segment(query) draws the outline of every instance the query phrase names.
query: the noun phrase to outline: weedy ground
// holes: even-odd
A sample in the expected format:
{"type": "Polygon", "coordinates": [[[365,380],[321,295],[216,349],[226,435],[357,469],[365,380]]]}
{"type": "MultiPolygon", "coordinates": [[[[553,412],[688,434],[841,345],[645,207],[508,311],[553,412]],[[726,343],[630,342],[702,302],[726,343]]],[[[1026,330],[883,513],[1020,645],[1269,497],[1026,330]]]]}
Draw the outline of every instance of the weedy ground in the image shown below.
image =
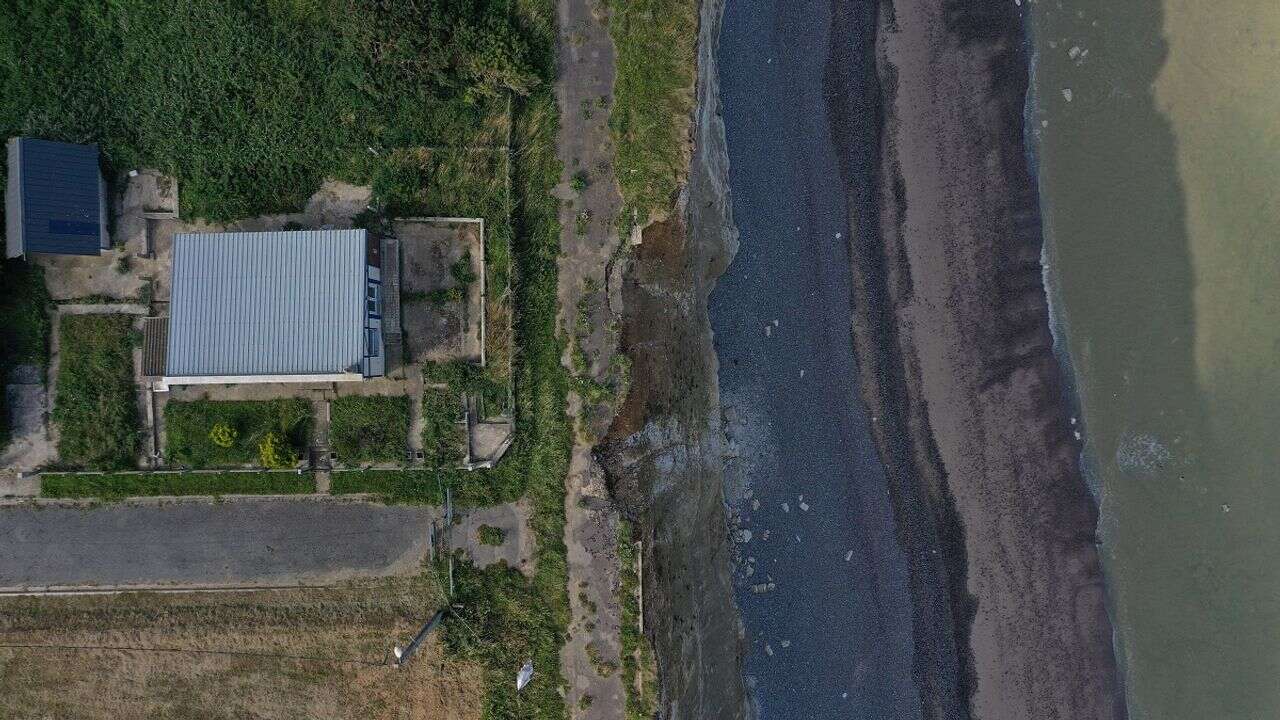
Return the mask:
{"type": "Polygon", "coordinates": [[[237,593],[0,599],[0,717],[135,718],[480,718],[483,705],[483,671],[475,662],[447,657],[437,636],[402,670],[386,664],[392,644],[405,645],[442,600],[439,585],[426,576],[357,583],[334,589],[237,593]]]}

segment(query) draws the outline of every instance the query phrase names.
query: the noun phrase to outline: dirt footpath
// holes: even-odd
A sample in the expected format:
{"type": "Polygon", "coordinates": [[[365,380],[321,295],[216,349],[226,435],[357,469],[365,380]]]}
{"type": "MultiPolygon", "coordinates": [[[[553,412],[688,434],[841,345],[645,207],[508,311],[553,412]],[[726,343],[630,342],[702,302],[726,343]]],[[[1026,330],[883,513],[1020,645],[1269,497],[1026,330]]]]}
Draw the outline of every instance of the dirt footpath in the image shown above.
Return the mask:
{"type": "MultiPolygon", "coordinates": [[[[600,382],[610,371],[617,343],[614,319],[617,303],[609,302],[611,261],[620,244],[615,219],[622,202],[614,175],[612,142],[607,122],[614,81],[614,51],[604,16],[593,15],[594,3],[587,0],[560,0],[557,98],[562,116],[557,154],[566,169],[555,194],[561,199],[562,251],[559,266],[560,328],[573,341],[562,362],[581,380],[600,382]]],[[[625,707],[620,654],[619,563],[617,553],[617,513],[609,501],[601,470],[591,457],[594,438],[606,429],[614,411],[606,402],[588,407],[576,393],[571,395],[569,410],[575,421],[575,440],[566,487],[566,541],[569,565],[570,639],[561,653],[562,671],[569,686],[566,703],[575,718],[610,720],[623,717],[625,707]]]]}

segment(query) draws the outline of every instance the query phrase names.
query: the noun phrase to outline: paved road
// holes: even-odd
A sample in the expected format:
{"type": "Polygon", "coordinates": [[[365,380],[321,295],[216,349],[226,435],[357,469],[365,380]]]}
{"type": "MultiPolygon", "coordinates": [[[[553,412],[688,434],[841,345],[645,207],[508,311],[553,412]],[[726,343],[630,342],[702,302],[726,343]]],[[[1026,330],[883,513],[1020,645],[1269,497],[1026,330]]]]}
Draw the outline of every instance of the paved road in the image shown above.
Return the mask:
{"type": "Polygon", "coordinates": [[[911,609],[905,560],[896,540],[885,480],[858,395],[850,328],[849,213],[824,93],[829,66],[844,74],[837,90],[858,103],[858,64],[863,63],[876,3],[845,4],[836,18],[830,0],[728,0],[718,54],[734,217],[741,234],[739,252],[711,296],[710,311],[720,365],[720,384],[731,448],[737,459],[728,466],[729,495],[752,538],[738,547],[742,559],[736,577],[737,597],[747,631],[746,673],[762,718],[914,718],[920,715],[919,693],[912,679],[911,609]]]}
{"type": "Polygon", "coordinates": [[[391,507],[360,503],[289,500],[246,500],[231,502],[185,502],[162,505],[110,505],[90,509],[22,506],[0,508],[0,588],[58,585],[135,585],[176,584],[225,585],[323,584],[358,576],[412,573],[426,556],[432,508],[391,507]]]}

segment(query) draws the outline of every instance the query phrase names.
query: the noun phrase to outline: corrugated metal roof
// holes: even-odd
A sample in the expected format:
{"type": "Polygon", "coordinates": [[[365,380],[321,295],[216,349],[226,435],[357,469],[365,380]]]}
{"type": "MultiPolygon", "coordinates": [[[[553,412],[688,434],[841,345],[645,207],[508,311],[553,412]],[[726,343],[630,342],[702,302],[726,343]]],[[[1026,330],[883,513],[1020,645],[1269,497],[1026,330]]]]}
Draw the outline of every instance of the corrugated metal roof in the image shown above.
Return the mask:
{"type": "Polygon", "coordinates": [[[144,318],[143,325],[142,374],[148,377],[158,377],[165,375],[165,355],[167,350],[168,336],[168,318],[163,316],[158,318],[144,318]]]}
{"type": "Polygon", "coordinates": [[[98,255],[106,239],[104,186],[99,165],[99,151],[97,145],[82,145],[27,138],[11,139],[9,178],[17,184],[21,223],[15,224],[20,237],[9,237],[10,256],[22,252],[98,255]]]}
{"type": "Polygon", "coordinates": [[[166,376],[327,374],[359,371],[364,352],[366,261],[365,230],[323,230],[282,232],[178,234],[174,237],[172,283],[166,376]]]}

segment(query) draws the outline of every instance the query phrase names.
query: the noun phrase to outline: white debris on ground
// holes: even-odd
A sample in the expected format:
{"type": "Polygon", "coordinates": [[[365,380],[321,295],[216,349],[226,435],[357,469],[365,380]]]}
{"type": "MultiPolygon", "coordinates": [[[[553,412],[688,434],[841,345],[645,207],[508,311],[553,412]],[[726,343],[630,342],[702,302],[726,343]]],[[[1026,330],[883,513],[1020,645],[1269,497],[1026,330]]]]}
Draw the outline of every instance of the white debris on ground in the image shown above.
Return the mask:
{"type": "Polygon", "coordinates": [[[786,648],[790,647],[790,641],[785,639],[780,642],[781,647],[786,648]]]}
{"type": "Polygon", "coordinates": [[[810,508],[809,504],[805,502],[801,502],[800,501],[799,506],[801,510],[807,512],[810,508]]]}
{"type": "Polygon", "coordinates": [[[784,502],[782,503],[781,504],[781,508],[784,513],[789,513],[790,511],[790,507],[788,503],[784,502]]]}
{"type": "Polygon", "coordinates": [[[1067,102],[1071,102],[1073,98],[1073,91],[1069,88],[1065,88],[1061,91],[1064,98],[1067,102]]]}
{"type": "Polygon", "coordinates": [[[774,652],[771,646],[772,645],[766,644],[765,647],[765,651],[768,656],[773,656],[774,652]]]}
{"type": "Polygon", "coordinates": [[[844,558],[845,562],[849,562],[851,559],[853,555],[853,550],[850,550],[846,553],[844,558]]]}

